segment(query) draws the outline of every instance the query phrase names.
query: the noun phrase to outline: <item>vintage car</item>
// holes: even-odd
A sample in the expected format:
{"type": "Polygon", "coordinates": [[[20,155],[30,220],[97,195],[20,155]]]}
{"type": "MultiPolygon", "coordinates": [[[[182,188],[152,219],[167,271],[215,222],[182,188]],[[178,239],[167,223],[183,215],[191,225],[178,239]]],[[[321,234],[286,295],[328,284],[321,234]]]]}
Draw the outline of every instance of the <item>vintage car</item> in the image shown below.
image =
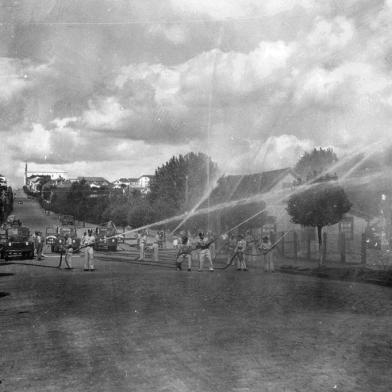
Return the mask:
{"type": "Polygon", "coordinates": [[[13,257],[20,257],[24,259],[34,259],[34,244],[30,237],[30,233],[28,228],[20,226],[16,227],[15,226],[6,229],[5,238],[2,240],[4,244],[1,253],[6,261],[13,257]]]}

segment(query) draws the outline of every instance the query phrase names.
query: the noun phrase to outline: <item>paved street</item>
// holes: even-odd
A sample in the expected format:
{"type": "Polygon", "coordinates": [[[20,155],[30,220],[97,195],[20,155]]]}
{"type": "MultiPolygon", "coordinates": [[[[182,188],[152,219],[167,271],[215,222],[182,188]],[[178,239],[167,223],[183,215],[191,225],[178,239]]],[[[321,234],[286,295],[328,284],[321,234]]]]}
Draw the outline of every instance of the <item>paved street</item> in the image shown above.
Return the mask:
{"type": "MultiPolygon", "coordinates": [[[[389,391],[392,384],[392,292],[389,288],[277,273],[271,274],[255,271],[177,272],[173,269],[158,266],[138,265],[123,258],[107,257],[96,260],[97,272],[82,272],[82,258],[75,258],[73,271],[55,269],[57,259],[50,258],[40,265],[22,261],[0,266],[0,326],[1,334],[0,347],[1,391],[168,391],[202,392],[289,391],[313,392],[318,391],[389,391]]],[[[30,207],[17,205],[15,215],[23,214],[25,222],[38,220],[43,227],[47,219],[32,200],[30,207]]]]}

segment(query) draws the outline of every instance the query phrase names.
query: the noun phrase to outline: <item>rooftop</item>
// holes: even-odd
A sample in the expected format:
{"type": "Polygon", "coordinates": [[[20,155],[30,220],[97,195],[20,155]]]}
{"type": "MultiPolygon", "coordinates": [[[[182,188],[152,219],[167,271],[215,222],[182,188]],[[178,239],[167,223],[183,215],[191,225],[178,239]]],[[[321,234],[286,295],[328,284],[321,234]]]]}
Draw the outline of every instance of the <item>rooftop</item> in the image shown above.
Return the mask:
{"type": "Polygon", "coordinates": [[[297,179],[301,178],[290,168],[284,168],[282,169],[244,175],[230,175],[222,177],[218,180],[218,186],[212,193],[211,198],[215,198],[218,200],[224,200],[226,201],[239,199],[257,194],[268,192],[288,175],[290,174],[297,179]]]}

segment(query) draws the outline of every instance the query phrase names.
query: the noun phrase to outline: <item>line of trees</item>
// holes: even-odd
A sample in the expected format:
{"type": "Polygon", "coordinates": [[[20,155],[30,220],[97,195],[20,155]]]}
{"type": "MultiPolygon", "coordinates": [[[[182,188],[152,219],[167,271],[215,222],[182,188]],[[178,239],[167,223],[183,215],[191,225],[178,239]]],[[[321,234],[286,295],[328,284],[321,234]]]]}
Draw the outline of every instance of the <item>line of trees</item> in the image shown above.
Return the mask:
{"type": "MultiPolygon", "coordinates": [[[[72,183],[67,187],[60,185],[43,184],[39,197],[42,207],[56,213],[73,215],[77,220],[98,224],[111,220],[118,226],[140,227],[151,223],[186,214],[201,200],[206,193],[209,182],[214,183],[219,176],[218,165],[203,153],[190,153],[185,155],[174,156],[161,166],[157,168],[150,182],[150,192],[146,194],[134,189],[115,189],[108,187],[97,189],[91,189],[85,180],[72,183]]],[[[183,229],[194,231],[202,229],[222,227],[222,229],[235,226],[256,212],[262,210],[266,205],[262,202],[217,210],[202,214],[197,214],[188,219],[183,229]]],[[[231,192],[221,185],[222,178],[218,181],[224,193],[213,193],[210,199],[200,205],[200,209],[204,209],[208,206],[212,207],[216,204],[226,201],[231,192]]],[[[245,229],[262,225],[265,221],[267,214],[263,213],[246,223],[242,228],[245,229]]],[[[161,226],[171,230],[179,223],[179,219],[161,226]]]]}
{"type": "MultiPolygon", "coordinates": [[[[98,189],[91,189],[88,183],[84,180],[74,182],[68,187],[61,185],[42,184],[42,191],[38,196],[43,207],[56,213],[73,215],[76,219],[97,224],[110,220],[114,221],[116,225],[138,227],[181,214],[188,210],[201,198],[207,187],[208,175],[213,180],[218,174],[218,166],[208,156],[202,153],[191,153],[184,155],[174,156],[167,162],[156,169],[155,174],[150,183],[150,190],[149,194],[142,194],[138,189],[115,189],[108,187],[102,187],[98,189]]],[[[26,187],[25,193],[30,193],[26,187]]],[[[172,222],[175,227],[177,222],[172,222]]]]}
{"type": "Polygon", "coordinates": [[[0,186],[0,224],[4,222],[7,218],[9,214],[13,211],[13,204],[14,200],[13,195],[13,191],[11,187],[4,186],[0,186]]]}

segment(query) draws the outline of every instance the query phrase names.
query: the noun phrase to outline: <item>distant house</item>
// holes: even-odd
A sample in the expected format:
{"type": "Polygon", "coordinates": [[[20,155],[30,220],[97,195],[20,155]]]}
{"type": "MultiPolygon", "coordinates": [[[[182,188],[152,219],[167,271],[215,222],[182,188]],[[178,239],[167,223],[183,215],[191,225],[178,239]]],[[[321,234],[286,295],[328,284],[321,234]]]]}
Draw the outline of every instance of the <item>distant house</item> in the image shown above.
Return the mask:
{"type": "Polygon", "coordinates": [[[150,181],[153,176],[154,175],[146,175],[144,174],[137,178],[121,178],[113,182],[113,188],[116,189],[126,188],[139,190],[140,192],[145,194],[149,192],[149,187],[150,181]]]}
{"type": "Polygon", "coordinates": [[[130,187],[137,187],[138,185],[138,178],[121,178],[119,179],[114,181],[113,184],[113,188],[118,189],[130,187]]]}
{"type": "Polygon", "coordinates": [[[67,172],[65,171],[50,171],[32,170],[28,170],[28,165],[26,161],[25,165],[25,169],[24,176],[25,185],[28,186],[28,182],[30,178],[38,176],[41,177],[50,177],[50,179],[54,180],[59,179],[63,179],[67,177],[67,172]]]}
{"type": "MultiPolygon", "coordinates": [[[[210,199],[212,204],[248,199],[262,201],[267,203],[266,213],[276,224],[278,230],[285,230],[294,226],[290,222],[286,209],[286,204],[285,195],[289,195],[292,190],[301,183],[301,178],[290,168],[284,168],[275,170],[243,175],[231,175],[221,177],[218,181],[218,185],[212,193],[210,199]],[[272,197],[270,194],[276,191],[276,198],[272,197]]],[[[249,218],[244,215],[244,219],[249,218]]]]}
{"type": "Polygon", "coordinates": [[[85,180],[86,182],[90,187],[91,188],[100,188],[104,186],[109,186],[110,184],[110,182],[104,178],[102,177],[77,177],[77,181],[81,182],[79,181],[85,180]]]}
{"type": "Polygon", "coordinates": [[[138,187],[139,188],[143,190],[149,191],[149,186],[151,178],[153,178],[153,175],[146,175],[144,174],[140,176],[137,181],[138,187]]]}
{"type": "Polygon", "coordinates": [[[7,185],[7,178],[1,174],[0,175],[0,185],[5,186],[7,185]]]}

